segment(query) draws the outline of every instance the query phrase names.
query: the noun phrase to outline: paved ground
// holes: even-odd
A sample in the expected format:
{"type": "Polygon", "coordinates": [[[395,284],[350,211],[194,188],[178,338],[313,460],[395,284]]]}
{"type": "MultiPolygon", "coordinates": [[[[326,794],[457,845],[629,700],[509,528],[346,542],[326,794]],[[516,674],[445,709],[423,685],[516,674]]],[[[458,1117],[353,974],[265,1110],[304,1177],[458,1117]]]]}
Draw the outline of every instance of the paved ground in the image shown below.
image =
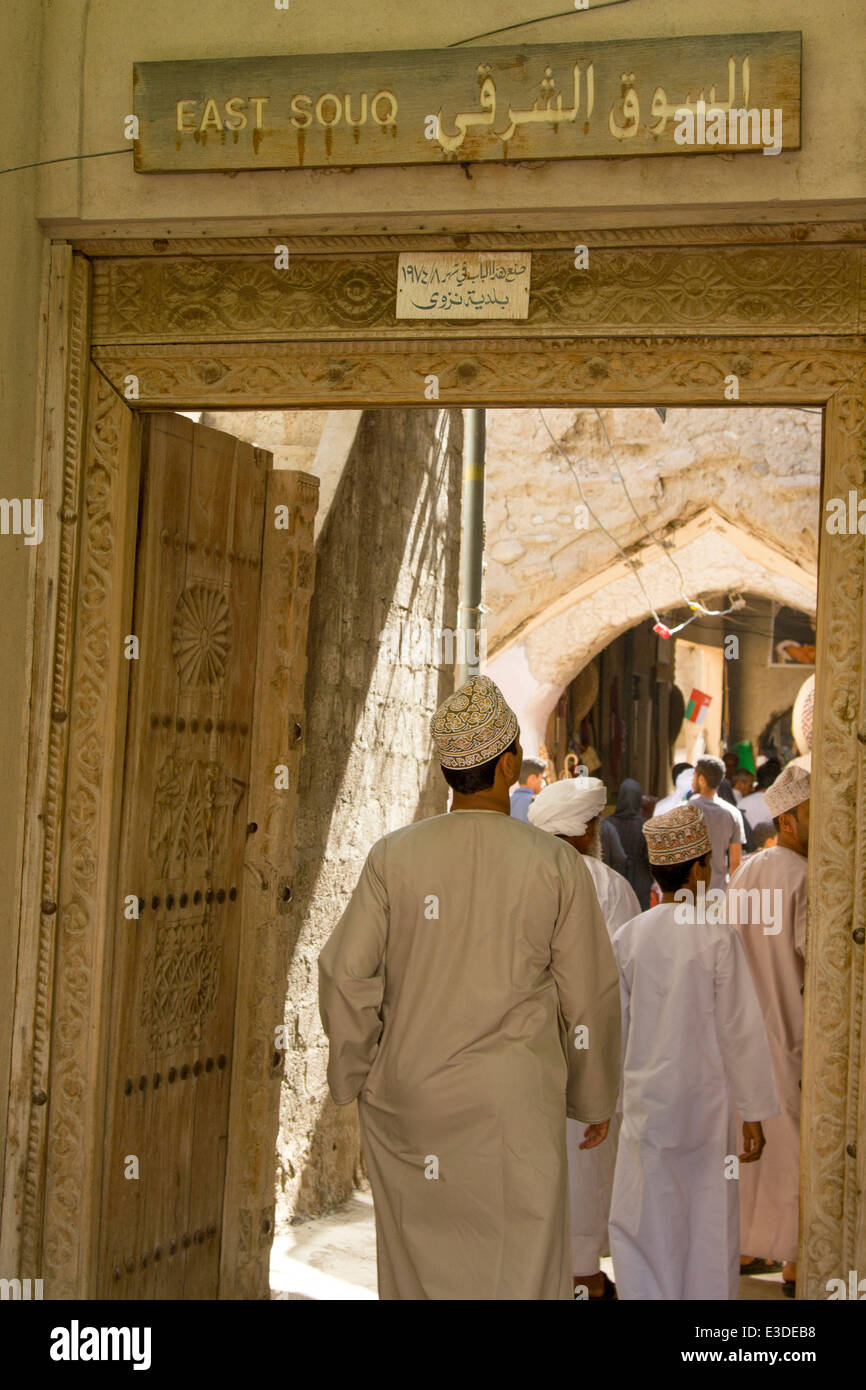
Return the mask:
{"type": "MultiPolygon", "coordinates": [[[[300,1223],[275,1238],[271,1262],[271,1286],[273,1299],[328,1301],[376,1299],[376,1254],[372,1199],[369,1193],[357,1192],[344,1206],[328,1216],[300,1223]]],[[[740,1279],[740,1300],[783,1299],[781,1274],[740,1279]]],[[[614,1275],[612,1263],[605,1259],[603,1266],[610,1277],[614,1275]]]]}
{"type": "Polygon", "coordinates": [[[271,1296],[278,1299],[357,1300],[377,1299],[376,1250],[372,1198],[369,1193],[356,1192],[350,1200],[330,1215],[293,1226],[275,1237],[271,1260],[271,1296]]]}

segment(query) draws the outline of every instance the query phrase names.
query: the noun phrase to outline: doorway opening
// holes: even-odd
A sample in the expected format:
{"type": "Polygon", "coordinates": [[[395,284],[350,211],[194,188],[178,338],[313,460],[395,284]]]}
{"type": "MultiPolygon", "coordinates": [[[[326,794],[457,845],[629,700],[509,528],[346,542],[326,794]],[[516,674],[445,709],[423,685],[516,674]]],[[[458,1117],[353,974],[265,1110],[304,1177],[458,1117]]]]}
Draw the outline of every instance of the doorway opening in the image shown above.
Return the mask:
{"type": "MultiPolygon", "coordinates": [[[[581,502],[566,468],[555,474],[533,408],[488,413],[486,590],[484,601],[491,633],[501,636],[518,611],[533,659],[574,671],[538,732],[558,777],[569,756],[605,778],[613,811],[619,782],[636,775],[651,802],[669,792],[671,763],[750,742],[757,758],[765,754],[758,714],[774,708],[806,674],[801,663],[770,663],[788,614],[779,597],[816,608],[820,416],[788,410],[706,411],[605,410],[604,422],[616,450],[617,472],[597,431],[581,445],[588,501],[642,574],[643,588],[615,549],[598,565],[599,531],[574,514],[581,502]],[[790,491],[798,545],[747,527],[769,478],[790,491]],[[676,636],[659,636],[645,602],[647,588],[676,636]],[[695,689],[710,700],[691,721],[684,712],[695,689]],[[705,611],[693,612],[682,601],[683,584],[705,611]],[[643,609],[642,620],[625,627],[632,603],[643,609]],[[738,506],[725,515],[722,483],[738,506]],[[757,578],[775,597],[751,591],[757,578]]],[[[317,578],[308,634],[307,725],[298,785],[303,809],[296,831],[285,1059],[278,1140],[276,1230],[280,1235],[291,1221],[328,1212],[364,1183],[355,1114],[334,1108],[324,1091],[324,1049],[314,1000],[315,956],[356,881],[365,853],[381,833],[444,808],[445,790],[428,765],[426,723],[454,674],[435,652],[393,637],[447,626],[456,613],[455,564],[459,520],[460,412],[394,410],[386,412],[195,412],[201,426],[223,430],[272,455],[275,468],[298,467],[315,475],[329,496],[316,520],[317,578]]],[[[489,669],[519,709],[521,697],[506,656],[516,643],[495,644],[488,633],[489,669]]],[[[589,412],[547,410],[568,445],[589,412]]]]}

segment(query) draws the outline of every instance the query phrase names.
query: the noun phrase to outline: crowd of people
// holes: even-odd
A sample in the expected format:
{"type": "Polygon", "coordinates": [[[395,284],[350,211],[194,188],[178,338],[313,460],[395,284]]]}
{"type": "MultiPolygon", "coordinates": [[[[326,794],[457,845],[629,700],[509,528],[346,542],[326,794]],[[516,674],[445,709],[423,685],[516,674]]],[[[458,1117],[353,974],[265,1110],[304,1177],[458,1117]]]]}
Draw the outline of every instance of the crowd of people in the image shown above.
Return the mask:
{"type": "Polygon", "coordinates": [[[800,1078],[810,766],[808,756],[783,767],[768,759],[753,773],[708,755],[673,768],[673,793],[649,808],[635,779],[621,782],[612,815],[604,782],[582,774],[546,784],[547,764],[522,755],[516,716],[488,677],[475,677],[442,704],[432,722],[433,743],[452,796],[450,811],[392,832],[372,847],[352,899],[320,956],[320,1011],[330,1045],[328,1084],[338,1106],[358,1100],[363,1148],[375,1204],[380,1298],[391,1299],[736,1299],[740,1273],[781,1273],[786,1294],[796,1293],[800,1078]],[[610,1253],[614,1280],[600,1266],[610,1253]]]}

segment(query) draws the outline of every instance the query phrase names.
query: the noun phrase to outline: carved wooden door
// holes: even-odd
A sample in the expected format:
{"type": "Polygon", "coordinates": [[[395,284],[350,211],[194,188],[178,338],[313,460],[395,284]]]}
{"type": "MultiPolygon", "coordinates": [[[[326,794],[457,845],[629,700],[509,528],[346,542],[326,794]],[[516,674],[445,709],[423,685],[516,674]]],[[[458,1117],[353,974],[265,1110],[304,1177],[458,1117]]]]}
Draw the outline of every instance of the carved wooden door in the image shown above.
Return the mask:
{"type": "Polygon", "coordinates": [[[266,482],[270,455],[173,413],[148,416],[145,423],[133,627],[139,653],[131,656],[129,717],[124,770],[106,1089],[106,1126],[100,1249],[99,1296],[111,1298],[211,1298],[217,1294],[241,909],[266,482]]]}

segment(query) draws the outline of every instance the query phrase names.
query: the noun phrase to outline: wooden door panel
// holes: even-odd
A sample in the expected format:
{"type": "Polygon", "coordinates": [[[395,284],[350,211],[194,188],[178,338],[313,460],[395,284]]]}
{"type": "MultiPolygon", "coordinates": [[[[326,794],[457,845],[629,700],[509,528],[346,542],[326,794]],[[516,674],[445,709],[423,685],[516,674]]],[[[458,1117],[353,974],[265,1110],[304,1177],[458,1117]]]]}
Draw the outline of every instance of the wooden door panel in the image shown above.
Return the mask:
{"type": "MultiPolygon", "coordinates": [[[[216,680],[223,689],[213,735],[218,739],[220,777],[212,826],[214,869],[207,891],[214,893],[215,910],[232,916],[232,930],[223,939],[212,1014],[204,1026],[202,1041],[216,1065],[209,1084],[195,1086],[192,1098],[195,1110],[191,1134],[188,1234],[192,1242],[184,1264],[184,1298],[216,1297],[219,1266],[221,1203],[227,1143],[229,1074],[236,994],[243,864],[246,840],[252,713],[266,469],[260,462],[255,465],[255,486],[250,486],[255,456],[251,446],[237,443],[238,461],[231,475],[231,492],[224,497],[218,464],[225,448],[225,435],[200,427],[196,430],[190,499],[189,535],[193,546],[189,578],[212,617],[215,632],[224,633],[231,652],[222,666],[216,660],[189,677],[193,685],[216,680]],[[215,606],[209,586],[220,579],[232,599],[229,613],[215,606]]],[[[196,657],[196,645],[187,643],[186,651],[196,657]]]]}
{"type": "Polygon", "coordinates": [[[124,784],[118,895],[135,895],[143,903],[138,921],[120,920],[115,950],[107,1105],[107,1141],[103,1204],[101,1294],[109,1298],[206,1298],[216,1296],[239,943],[240,904],[244,855],[267,456],[229,436],[173,415],[150,416],[146,424],[134,617],[141,657],[133,664],[124,784]],[[139,1159],[139,1179],[123,1176],[128,1155],[139,1159]]]}

